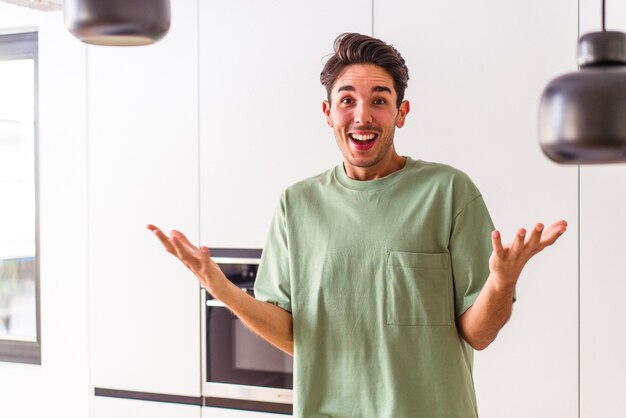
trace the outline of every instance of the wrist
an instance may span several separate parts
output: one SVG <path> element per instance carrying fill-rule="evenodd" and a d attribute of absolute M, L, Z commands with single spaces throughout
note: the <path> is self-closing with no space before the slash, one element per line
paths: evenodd
<path fill-rule="evenodd" d="M 214 280 L 212 284 L 210 289 L 206 289 L 214 298 L 219 300 L 227 306 L 236 305 L 240 302 L 240 297 L 245 294 L 238 286 L 234 284 L 224 276 L 220 275 L 223 276 L 218 280 Z"/>
<path fill-rule="evenodd" d="M 212 295 L 216 299 L 223 301 L 224 298 L 227 297 L 228 290 L 228 286 L 231 282 L 222 274 L 212 274 L 211 277 L 206 277 L 200 280 L 206 291 Z"/>
<path fill-rule="evenodd" d="M 512 295 L 515 293 L 517 280 L 508 279 L 497 274 L 491 274 L 489 280 L 493 289 L 497 292 L 501 294 L 508 295 Z"/>

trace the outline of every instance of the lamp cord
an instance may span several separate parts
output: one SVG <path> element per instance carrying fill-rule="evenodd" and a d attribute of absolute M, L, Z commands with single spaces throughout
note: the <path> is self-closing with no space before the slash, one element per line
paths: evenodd
<path fill-rule="evenodd" d="M 605 4 L 605 0 L 602 0 L 602 30 L 603 32 L 606 31 L 605 24 L 605 14 L 606 8 L 605 10 L 606 5 Z"/>

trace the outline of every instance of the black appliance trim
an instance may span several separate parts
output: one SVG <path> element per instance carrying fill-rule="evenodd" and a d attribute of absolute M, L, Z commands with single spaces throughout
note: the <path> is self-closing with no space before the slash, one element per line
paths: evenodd
<path fill-rule="evenodd" d="M 183 396 L 167 394 L 143 392 L 112 389 L 94 387 L 94 394 L 95 396 L 137 400 L 163 402 L 170 403 L 193 405 L 202 406 L 202 397 Z"/>
<path fill-rule="evenodd" d="M 204 397 L 204 406 L 211 407 L 216 407 L 232 409 L 253 411 L 262 412 L 278 413 L 288 415 L 293 415 L 293 404 L 286 404 L 235 399 L 214 397 Z"/>
<path fill-rule="evenodd" d="M 94 387 L 94 396 L 156 402 L 160 402 L 210 407 L 214 407 L 262 412 L 276 413 L 288 415 L 293 414 L 293 405 L 277 403 L 213 397 L 197 397 L 145 392 L 111 389 Z"/>
<path fill-rule="evenodd" d="M 236 258 L 253 258 L 251 259 L 261 258 L 262 250 L 260 249 L 253 249 L 239 248 L 241 249 L 233 248 L 210 248 L 211 257 Z"/>

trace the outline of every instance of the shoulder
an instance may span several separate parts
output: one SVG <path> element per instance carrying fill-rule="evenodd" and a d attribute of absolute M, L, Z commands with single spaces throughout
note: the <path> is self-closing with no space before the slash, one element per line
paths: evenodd
<path fill-rule="evenodd" d="M 329 186 L 333 182 L 334 176 L 333 172 L 334 168 L 299 181 L 291 185 L 285 189 L 282 195 L 282 199 L 290 198 L 290 199 L 306 197 L 318 193 Z"/>
<path fill-rule="evenodd" d="M 456 194 L 460 193 L 472 195 L 475 197 L 480 194 L 476 186 L 470 177 L 466 173 L 459 169 L 446 164 L 419 160 L 414 160 L 412 169 L 409 173 L 422 183 L 430 183 L 434 186 L 438 186 L 448 189 Z"/>

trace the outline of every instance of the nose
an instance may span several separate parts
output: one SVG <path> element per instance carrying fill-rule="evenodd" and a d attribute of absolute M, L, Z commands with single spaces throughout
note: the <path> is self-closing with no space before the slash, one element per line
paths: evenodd
<path fill-rule="evenodd" d="M 372 115 L 369 108 L 368 104 L 365 102 L 361 102 L 356 105 L 354 116 L 354 122 L 358 125 L 367 124 L 372 122 Z"/>

